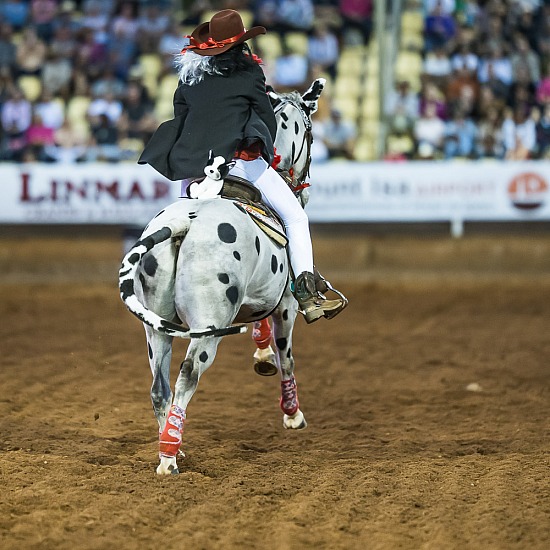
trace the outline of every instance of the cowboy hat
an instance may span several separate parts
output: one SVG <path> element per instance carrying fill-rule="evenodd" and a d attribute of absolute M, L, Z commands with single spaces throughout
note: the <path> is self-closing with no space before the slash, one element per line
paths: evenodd
<path fill-rule="evenodd" d="M 211 20 L 198 26 L 187 38 L 189 38 L 189 44 L 183 48 L 182 52 L 190 50 L 200 55 L 207 56 L 219 55 L 232 47 L 258 35 L 266 33 L 266 29 L 260 25 L 249 30 L 245 29 L 241 16 L 236 10 L 227 9 L 219 12 L 212 16 Z"/>

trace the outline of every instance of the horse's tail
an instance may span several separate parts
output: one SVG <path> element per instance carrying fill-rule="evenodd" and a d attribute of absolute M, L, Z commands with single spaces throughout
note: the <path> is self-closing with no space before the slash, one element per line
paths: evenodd
<path fill-rule="evenodd" d="M 219 328 L 211 327 L 204 329 L 189 329 L 165 319 L 150 310 L 140 302 L 135 293 L 134 284 L 136 274 L 143 256 L 159 243 L 166 241 L 177 235 L 184 236 L 189 229 L 190 219 L 177 220 L 171 219 L 154 232 L 151 227 L 135 244 L 123 259 L 119 274 L 119 289 L 122 300 L 131 313 L 143 322 L 158 331 L 169 335 L 184 338 L 218 337 L 246 332 L 246 325 L 239 325 Z"/>

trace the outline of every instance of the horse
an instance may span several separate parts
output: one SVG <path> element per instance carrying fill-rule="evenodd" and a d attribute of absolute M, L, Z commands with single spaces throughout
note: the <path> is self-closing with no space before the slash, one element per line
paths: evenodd
<path fill-rule="evenodd" d="M 196 390 L 200 377 L 213 364 L 221 337 L 246 332 L 246 325 L 271 316 L 273 322 L 274 356 L 281 378 L 280 407 L 283 413 L 283 426 L 287 429 L 302 429 L 308 426 L 299 404 L 292 352 L 292 333 L 299 306 L 292 293 L 288 255 L 281 241 L 269 236 L 238 201 L 221 198 L 195 199 L 183 198 L 162 209 L 147 225 L 139 239 L 123 258 L 119 273 L 119 295 L 129 311 L 142 321 L 145 329 L 149 362 L 153 377 L 150 394 L 154 412 L 159 428 L 159 464 L 155 472 L 160 475 L 179 474 L 177 456 L 184 456 L 181 445 L 188 405 Z M 317 110 L 318 100 L 325 84 L 324 79 L 317 79 L 301 97 L 296 91 L 285 94 L 270 93 L 278 122 L 278 136 L 289 135 L 276 141 L 281 167 L 291 174 L 302 174 L 309 165 L 309 145 L 311 141 L 311 115 Z M 189 339 L 189 344 L 172 392 L 170 382 L 173 337 Z"/>

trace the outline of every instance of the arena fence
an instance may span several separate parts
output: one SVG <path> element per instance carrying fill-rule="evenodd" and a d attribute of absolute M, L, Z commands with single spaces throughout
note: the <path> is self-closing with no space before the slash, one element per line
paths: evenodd
<path fill-rule="evenodd" d="M 454 236 L 461 236 L 464 222 L 475 221 L 550 221 L 550 162 L 542 161 L 522 162 L 456 162 L 361 163 L 343 161 L 311 165 L 310 201 L 307 208 L 311 223 L 420 222 L 449 222 Z M 2 182 L 2 200 L 0 204 L 0 224 L 103 224 L 142 227 L 160 210 L 180 196 L 180 185 L 161 176 L 150 167 L 127 164 L 0 164 L 0 178 Z"/>

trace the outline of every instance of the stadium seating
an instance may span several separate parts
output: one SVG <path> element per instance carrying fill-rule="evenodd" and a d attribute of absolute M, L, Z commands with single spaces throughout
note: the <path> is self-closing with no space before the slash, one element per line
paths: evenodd
<path fill-rule="evenodd" d="M 31 75 L 21 75 L 17 80 L 17 85 L 22 91 L 25 97 L 28 101 L 35 102 L 40 96 L 42 92 L 42 83 L 39 77 Z"/>

